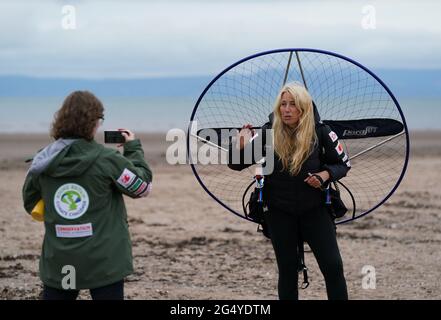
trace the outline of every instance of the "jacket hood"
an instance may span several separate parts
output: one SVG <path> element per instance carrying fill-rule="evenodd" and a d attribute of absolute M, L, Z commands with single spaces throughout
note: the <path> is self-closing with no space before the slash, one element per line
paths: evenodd
<path fill-rule="evenodd" d="M 29 173 L 34 174 L 38 174 L 43 173 L 52 177 L 70 177 L 82 175 L 97 159 L 103 147 L 94 141 L 89 142 L 83 139 L 60 139 L 41 150 L 34 158 Z"/>

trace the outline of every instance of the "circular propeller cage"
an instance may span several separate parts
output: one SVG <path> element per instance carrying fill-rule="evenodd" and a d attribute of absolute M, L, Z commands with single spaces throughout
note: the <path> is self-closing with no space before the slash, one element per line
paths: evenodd
<path fill-rule="evenodd" d="M 260 53 L 243 59 L 227 68 L 212 80 L 200 96 L 193 110 L 190 123 L 197 126 L 197 130 L 213 128 L 240 128 L 248 122 L 257 128 L 268 122 L 268 115 L 273 111 L 276 98 L 283 84 L 295 81 L 305 86 L 312 97 L 322 121 L 331 121 L 374 119 L 392 119 L 402 124 L 402 130 L 398 134 L 356 139 L 339 138 L 350 160 L 352 168 L 341 181 L 347 188 L 340 188 L 342 200 L 348 208 L 348 214 L 335 223 L 344 223 L 361 217 L 373 211 L 390 197 L 401 182 L 407 166 L 409 151 L 409 136 L 404 116 L 398 103 L 390 90 L 375 74 L 355 61 L 335 53 L 312 49 L 282 49 Z M 209 195 L 226 209 L 239 216 L 245 218 L 242 201 L 244 192 L 253 180 L 255 175 L 255 165 L 241 171 L 233 171 L 224 163 L 204 163 L 198 162 L 198 153 L 201 147 L 211 148 L 215 158 L 220 159 L 226 151 L 221 147 L 202 139 L 189 128 L 187 150 L 192 169 L 198 181 Z M 248 193 L 254 189 L 249 187 Z M 245 200 L 250 197 L 246 193 Z"/>

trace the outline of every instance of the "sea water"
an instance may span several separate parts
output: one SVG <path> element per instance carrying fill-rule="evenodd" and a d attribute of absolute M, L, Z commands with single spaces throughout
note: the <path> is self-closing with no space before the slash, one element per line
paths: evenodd
<path fill-rule="evenodd" d="M 123 128 L 131 129 L 136 132 L 165 132 L 173 128 L 187 129 L 191 114 L 198 98 L 195 97 L 100 97 L 105 107 L 105 120 L 102 130 L 109 130 Z M 43 133 L 48 132 L 55 112 L 59 109 L 63 101 L 63 97 L 0 97 L 0 133 Z M 441 130 L 441 98 L 406 98 L 401 100 L 397 97 L 410 130 Z"/>
<path fill-rule="evenodd" d="M 188 97 L 136 97 L 132 98 L 124 97 L 101 97 L 105 110 L 105 119 L 102 130 L 109 130 L 121 128 L 126 128 L 138 132 L 165 132 L 172 128 L 178 128 L 185 129 L 188 125 L 193 107 L 196 100 Z M 43 133 L 48 131 L 53 120 L 55 112 L 61 107 L 63 101 L 63 97 L 0 97 L 0 132 L 5 133 Z"/>

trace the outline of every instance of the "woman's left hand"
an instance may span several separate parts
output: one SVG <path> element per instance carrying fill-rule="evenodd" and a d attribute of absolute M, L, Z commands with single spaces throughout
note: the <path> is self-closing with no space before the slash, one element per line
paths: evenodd
<path fill-rule="evenodd" d="M 311 186 L 315 188 L 319 188 L 321 187 L 321 183 L 319 179 L 318 179 L 310 173 L 309 174 L 310 176 L 305 179 L 304 182 L 308 183 Z M 330 177 L 329 172 L 326 170 L 316 173 L 315 174 L 319 176 L 323 179 L 323 182 L 326 182 Z"/>

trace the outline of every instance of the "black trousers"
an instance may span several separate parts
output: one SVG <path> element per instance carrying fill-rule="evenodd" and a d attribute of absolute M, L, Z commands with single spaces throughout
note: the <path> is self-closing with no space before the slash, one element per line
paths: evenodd
<path fill-rule="evenodd" d="M 124 280 L 122 280 L 113 284 L 89 290 L 93 300 L 124 300 Z M 43 292 L 43 300 L 76 300 L 79 294 L 79 290 L 66 290 L 58 289 L 50 287 L 44 285 Z"/>
<path fill-rule="evenodd" d="M 332 220 L 324 207 L 316 211 L 299 214 L 269 208 L 271 209 L 264 217 L 268 227 L 277 262 L 279 272 L 278 289 L 279 299 L 284 300 L 298 300 L 298 255 L 297 248 L 299 235 L 299 231 L 303 239 L 310 247 L 318 263 L 320 269 L 325 279 L 328 299 L 333 300 L 348 300 L 346 282 L 344 276 L 343 265 L 336 239 L 336 231 Z"/>

